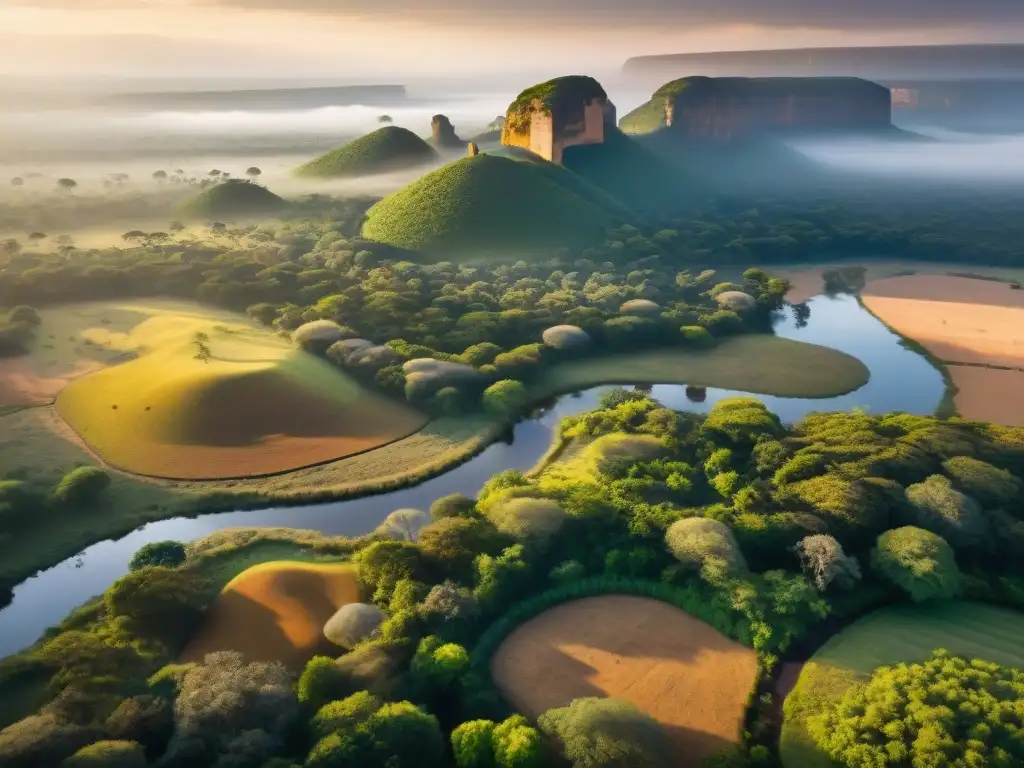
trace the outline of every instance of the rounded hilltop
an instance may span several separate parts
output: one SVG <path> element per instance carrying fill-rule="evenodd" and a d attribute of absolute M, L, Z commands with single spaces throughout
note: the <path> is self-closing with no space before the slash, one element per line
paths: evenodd
<path fill-rule="evenodd" d="M 373 240 L 413 251 L 455 253 L 507 253 L 526 248 L 553 248 L 586 245 L 602 241 L 605 231 L 616 224 L 622 214 L 622 206 L 595 187 L 566 170 L 536 158 L 531 162 L 486 154 L 456 161 L 429 173 L 370 208 L 361 234 Z"/>
<path fill-rule="evenodd" d="M 337 178 L 376 174 L 428 164 L 437 158 L 437 154 L 428 142 L 407 129 L 397 126 L 387 125 L 360 137 L 305 164 L 296 169 L 295 174 L 304 177 Z"/>
<path fill-rule="evenodd" d="M 285 200 L 258 184 L 245 180 L 232 179 L 207 188 L 181 205 L 182 214 L 198 218 L 225 218 L 233 216 L 274 213 L 285 206 Z"/>

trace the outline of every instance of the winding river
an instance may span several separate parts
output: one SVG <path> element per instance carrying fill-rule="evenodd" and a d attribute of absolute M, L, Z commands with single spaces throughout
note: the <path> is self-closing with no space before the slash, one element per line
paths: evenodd
<path fill-rule="evenodd" d="M 505 469 L 528 469 L 548 448 L 555 428 L 562 418 L 594 407 L 607 387 L 601 386 L 561 398 L 515 426 L 511 441 L 493 444 L 474 459 L 446 473 L 415 486 L 383 494 L 340 502 L 203 515 L 195 518 L 177 518 L 151 523 L 120 539 L 101 541 L 75 556 L 24 581 L 14 589 L 14 601 L 0 612 L 0 658 L 28 646 L 48 628 L 93 596 L 101 593 L 126 571 L 131 555 L 146 543 L 168 539 L 189 541 L 225 528 L 243 526 L 283 526 L 316 530 L 335 535 L 358 536 L 372 531 L 390 511 L 400 508 L 427 508 L 433 500 L 453 492 L 474 496 L 491 476 Z M 923 357 L 901 346 L 899 339 L 849 296 L 820 297 L 810 300 L 811 314 L 806 327 L 799 327 L 790 313 L 776 325 L 776 335 L 835 348 L 861 359 L 870 370 L 870 381 L 855 392 L 832 398 L 810 399 L 757 396 L 786 422 L 792 422 L 813 411 L 848 410 L 857 407 L 872 412 L 903 411 L 922 414 L 933 413 L 944 393 L 943 376 Z M 669 407 L 705 413 L 720 399 L 750 393 L 709 388 L 702 403 L 687 398 L 685 384 L 653 386 L 651 395 Z"/>

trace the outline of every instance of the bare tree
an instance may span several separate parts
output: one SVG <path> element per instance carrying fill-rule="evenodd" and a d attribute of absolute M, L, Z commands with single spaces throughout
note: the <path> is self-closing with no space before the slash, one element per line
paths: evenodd
<path fill-rule="evenodd" d="M 395 539 L 400 539 L 413 542 L 416 540 L 419 529 L 426 520 L 426 515 L 423 511 L 415 509 L 401 509 L 391 512 L 378 527 L 376 533 Z"/>
<path fill-rule="evenodd" d="M 819 591 L 824 591 L 833 581 L 843 587 L 848 587 L 860 579 L 861 575 L 859 564 L 856 559 L 845 554 L 840 543 L 831 535 L 819 534 L 805 537 L 795 547 L 805 571 Z"/>

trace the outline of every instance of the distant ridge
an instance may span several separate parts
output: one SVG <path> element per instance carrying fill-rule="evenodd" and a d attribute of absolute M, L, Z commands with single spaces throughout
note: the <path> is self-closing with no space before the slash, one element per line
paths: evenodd
<path fill-rule="evenodd" d="M 929 80 L 936 79 L 976 78 L 1013 79 L 1024 77 L 1024 44 L 976 44 L 811 48 L 707 52 L 632 57 L 625 62 L 623 72 L 632 75 L 654 75 L 676 77 L 698 74 L 713 76 L 854 76 L 871 79 L 912 78 Z"/>
<path fill-rule="evenodd" d="M 405 85 L 351 85 L 343 86 L 224 90 L 195 90 L 136 92 L 110 94 L 99 99 L 104 105 L 112 107 L 145 107 L 167 109 L 233 110 L 237 109 L 260 110 L 277 110 L 355 105 L 382 105 L 405 101 L 407 97 Z"/>

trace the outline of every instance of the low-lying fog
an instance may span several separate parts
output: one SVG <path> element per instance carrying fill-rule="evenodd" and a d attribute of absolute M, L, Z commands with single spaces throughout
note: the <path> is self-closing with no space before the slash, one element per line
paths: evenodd
<path fill-rule="evenodd" d="M 851 139 L 833 142 L 803 141 L 794 143 L 793 147 L 820 162 L 845 171 L 905 179 L 947 179 L 953 181 L 1003 181 L 1021 178 L 1024 173 L 1024 135 L 997 135 L 962 133 L 938 128 L 916 128 L 915 132 L 930 137 L 933 141 L 880 141 Z"/>

